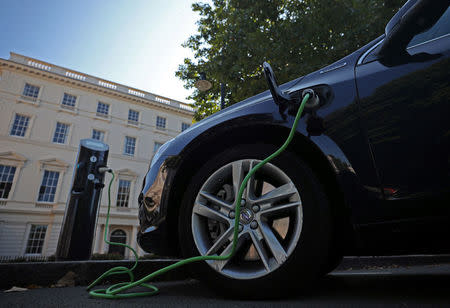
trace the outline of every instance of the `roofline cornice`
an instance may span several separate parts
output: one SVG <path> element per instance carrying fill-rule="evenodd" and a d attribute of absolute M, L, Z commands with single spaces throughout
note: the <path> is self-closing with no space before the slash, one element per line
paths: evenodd
<path fill-rule="evenodd" d="M 85 81 L 72 78 L 53 72 L 49 70 L 35 67 L 13 61 L 0 58 L 0 68 L 14 69 L 14 70 L 32 74 L 37 76 L 46 78 L 50 80 L 55 80 L 97 92 L 101 94 L 106 94 L 115 97 L 125 99 L 129 101 L 136 102 L 167 110 L 168 110 L 186 115 L 193 116 L 194 112 L 178 107 L 171 105 L 172 101 L 180 106 L 189 106 L 187 104 L 172 100 L 167 100 L 161 96 L 160 99 L 166 101 L 166 103 L 144 98 L 134 95 L 111 89 Z M 144 94 L 145 92 L 121 85 L 119 86 L 124 87 L 129 90 Z M 106 80 L 88 75 L 85 75 L 96 79 L 101 82 L 108 82 Z M 66 71 L 75 73 L 76 71 L 65 69 Z M 150 93 L 149 94 L 157 98 L 160 97 Z M 38 64 L 45 63 L 39 60 Z"/>

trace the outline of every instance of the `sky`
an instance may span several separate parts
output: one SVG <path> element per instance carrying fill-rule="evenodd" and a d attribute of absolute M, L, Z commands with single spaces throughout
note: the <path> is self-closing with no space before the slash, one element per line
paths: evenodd
<path fill-rule="evenodd" d="M 175 77 L 175 72 L 186 57 L 194 57 L 190 50 L 180 45 L 196 32 L 199 15 L 191 11 L 191 5 L 195 0 L 77 0 L 73 1 L 25 0 L 0 0 L 0 11 L 2 16 L 0 20 L 0 58 L 8 59 L 10 51 L 132 87 L 185 102 L 190 102 L 185 98 L 193 91 L 184 89 L 182 81 Z"/>

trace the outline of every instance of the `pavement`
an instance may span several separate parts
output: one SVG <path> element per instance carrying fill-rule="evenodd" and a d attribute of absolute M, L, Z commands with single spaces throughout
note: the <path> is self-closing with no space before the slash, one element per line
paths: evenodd
<path fill-rule="evenodd" d="M 89 260 L 87 261 L 68 261 L 46 262 L 4 263 L 0 263 L 0 289 L 7 289 L 13 286 L 26 287 L 30 285 L 36 285 L 44 287 L 50 286 L 54 284 L 68 273 L 73 274 L 73 278 L 75 285 L 87 285 L 98 277 L 103 273 L 112 267 L 121 266 L 130 268 L 134 265 L 134 261 L 126 260 Z M 337 269 L 342 271 L 346 270 L 369 269 L 375 267 L 389 267 L 419 265 L 426 265 L 450 263 L 450 255 L 404 255 L 402 256 L 381 256 L 374 257 L 366 256 L 362 257 L 354 256 L 345 257 Z M 179 261 L 176 259 L 167 259 L 162 259 L 140 260 L 134 271 L 135 277 L 142 277 L 149 273 Z M 192 278 L 184 266 L 174 271 L 170 271 L 156 278 L 156 281 L 167 281 L 184 280 Z M 127 275 L 109 276 L 107 283 L 116 283 L 127 279 Z"/>
<path fill-rule="evenodd" d="M 334 271 L 319 281 L 313 290 L 303 293 L 299 289 L 299 294 L 291 297 L 267 301 L 242 301 L 224 298 L 197 281 L 192 280 L 155 282 L 160 289 L 160 293 L 153 297 L 148 297 L 118 300 L 97 299 L 91 298 L 84 287 L 50 288 L 33 289 L 21 292 L 0 293 L 0 307 L 123 307 L 127 306 L 140 307 L 204 307 L 270 307 L 282 305 L 288 307 L 379 307 L 383 306 L 404 307 L 450 307 L 450 263 L 443 264 L 413 265 L 372 265 L 366 268 L 361 267 L 357 269 L 350 268 Z"/>
<path fill-rule="evenodd" d="M 55 283 L 69 272 L 74 274 L 75 285 L 87 285 L 105 272 L 113 267 L 121 266 L 130 268 L 134 265 L 134 261 L 124 260 L 89 260 L 87 261 L 73 261 L 39 262 L 7 263 L 0 263 L 0 289 L 7 289 L 13 286 L 27 287 L 28 285 L 49 286 Z M 178 260 L 172 259 L 153 259 L 151 260 L 139 260 L 138 264 L 134 271 L 135 277 L 140 277 L 176 262 Z M 170 271 L 156 278 L 157 281 L 167 281 L 182 280 L 190 278 L 185 268 L 181 268 L 176 271 Z M 118 275 L 108 278 L 108 283 L 113 283 L 122 281 L 128 277 L 127 275 Z"/>

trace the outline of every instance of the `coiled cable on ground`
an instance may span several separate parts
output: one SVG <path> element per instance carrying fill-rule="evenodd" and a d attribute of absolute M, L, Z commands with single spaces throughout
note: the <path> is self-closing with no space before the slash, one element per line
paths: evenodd
<path fill-rule="evenodd" d="M 114 174 L 112 170 L 108 170 L 112 175 L 108 188 L 108 204 L 105 227 L 104 240 L 110 245 L 115 245 L 125 247 L 131 250 L 135 257 L 135 264 L 130 268 L 122 266 L 114 267 L 104 273 L 89 285 L 86 290 L 89 290 L 100 283 L 103 279 L 109 276 L 123 274 L 128 274 L 130 281 L 115 284 L 106 289 L 100 289 L 89 291 L 90 295 L 97 298 L 103 298 L 114 299 L 140 297 L 145 296 L 151 296 L 157 294 L 159 290 L 156 286 L 149 284 L 146 282 L 160 275 L 177 268 L 190 263 L 211 260 L 226 260 L 232 257 L 236 251 L 237 242 L 239 231 L 239 224 L 242 195 L 246 186 L 248 181 L 254 173 L 264 165 L 276 157 L 284 151 L 293 139 L 300 118 L 311 94 L 305 94 L 300 105 L 288 137 L 284 143 L 279 149 L 252 168 L 246 176 L 240 186 L 237 199 L 235 201 L 235 221 L 233 237 L 232 250 L 228 255 L 222 256 L 213 255 L 211 256 L 198 256 L 185 259 L 153 272 L 140 279 L 135 281 L 133 270 L 137 267 L 138 261 L 138 256 L 135 250 L 129 246 L 122 243 L 112 242 L 107 239 L 111 202 L 111 188 L 114 178 Z M 121 293 L 138 286 L 148 288 L 150 291 Z"/>

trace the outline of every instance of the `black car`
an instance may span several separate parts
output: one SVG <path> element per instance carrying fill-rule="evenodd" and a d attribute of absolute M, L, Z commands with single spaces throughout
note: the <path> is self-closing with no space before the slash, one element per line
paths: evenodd
<path fill-rule="evenodd" d="M 337 62 L 278 87 L 271 78 L 272 89 L 227 108 L 201 121 L 163 145 L 154 156 L 140 196 L 138 243 L 146 251 L 168 256 L 225 255 L 231 250 L 234 215 L 233 204 L 240 184 L 250 168 L 276 150 L 285 140 L 293 123 L 303 91 L 311 88 L 319 97 L 319 107 L 303 113 L 294 139 L 285 152 L 258 171 L 250 181 L 244 193 L 240 218 L 238 250 L 230 260 L 202 262 L 192 266 L 195 275 L 223 293 L 260 297 L 293 289 L 300 290 L 317 278 L 333 270 L 346 255 L 434 254 L 450 252 L 450 15 L 449 1 L 411 0 L 406 3 L 386 26 L 385 34 Z"/>

